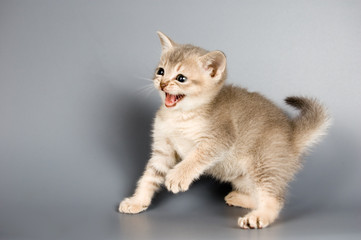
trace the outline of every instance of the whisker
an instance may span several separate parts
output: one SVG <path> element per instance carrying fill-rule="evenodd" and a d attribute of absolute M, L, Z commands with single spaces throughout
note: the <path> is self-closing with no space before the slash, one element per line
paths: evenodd
<path fill-rule="evenodd" d="M 148 98 L 151 94 L 153 92 L 154 88 L 152 89 L 145 89 L 147 90 L 143 91 L 143 94 L 141 94 L 143 97 Z"/>
<path fill-rule="evenodd" d="M 142 92 L 142 91 L 150 89 L 151 86 L 150 85 L 146 85 L 146 86 L 139 87 L 139 88 L 134 91 L 136 92 Z"/>
<path fill-rule="evenodd" d="M 152 89 L 148 88 L 149 89 L 144 89 L 144 91 L 142 91 L 142 95 L 148 96 L 151 91 L 152 93 Z"/>
<path fill-rule="evenodd" d="M 134 91 L 137 94 L 141 95 L 145 95 L 149 96 L 150 93 L 154 90 L 156 89 L 154 88 L 153 84 L 148 84 L 146 85 L 141 87 Z"/>
<path fill-rule="evenodd" d="M 154 80 L 153 79 L 137 76 L 134 77 L 137 79 L 144 80 L 148 82 L 153 82 L 148 84 L 147 84 L 144 86 L 139 87 L 139 88 L 134 91 L 137 95 L 141 95 L 146 97 L 146 98 L 150 96 L 150 95 L 155 89 L 153 83 Z"/>
<path fill-rule="evenodd" d="M 145 80 L 148 81 L 153 82 L 153 79 L 143 77 L 137 76 L 134 77 L 141 80 Z"/>
<path fill-rule="evenodd" d="M 146 98 L 148 98 L 155 89 L 153 86 L 148 92 L 147 94 L 146 92 Z"/>

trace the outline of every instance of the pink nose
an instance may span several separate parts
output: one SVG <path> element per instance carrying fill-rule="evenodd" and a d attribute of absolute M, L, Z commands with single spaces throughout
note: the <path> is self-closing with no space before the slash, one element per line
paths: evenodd
<path fill-rule="evenodd" d="M 161 82 L 160 85 L 161 90 L 163 91 L 164 89 L 168 84 L 164 82 Z"/>

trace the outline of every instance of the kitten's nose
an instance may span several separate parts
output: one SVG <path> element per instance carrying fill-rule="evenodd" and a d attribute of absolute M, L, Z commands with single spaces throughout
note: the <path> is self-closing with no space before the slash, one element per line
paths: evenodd
<path fill-rule="evenodd" d="M 160 83 L 160 87 L 163 92 L 164 88 L 168 85 L 168 83 L 161 81 Z"/>

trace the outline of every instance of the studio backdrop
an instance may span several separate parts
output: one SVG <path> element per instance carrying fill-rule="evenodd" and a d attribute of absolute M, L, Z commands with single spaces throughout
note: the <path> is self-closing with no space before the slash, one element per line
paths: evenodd
<path fill-rule="evenodd" d="M 306 1 L 267 0 L 257 1 L 201 1 L 121 0 L 90 1 L 0 0 L 0 239 L 237 239 L 241 238 L 310 239 L 360 239 L 361 207 L 361 110 L 361 1 L 344 0 Z M 211 50 L 222 50 L 227 57 L 228 76 L 227 83 L 244 87 L 261 93 L 292 115 L 296 113 L 283 102 L 284 97 L 295 95 L 317 97 L 328 107 L 333 119 L 333 124 L 325 138 L 305 158 L 303 169 L 291 184 L 285 207 L 275 224 L 266 229 L 254 231 L 241 230 L 237 226 L 237 218 L 245 214 L 247 210 L 225 206 L 223 198 L 231 190 L 230 186 L 209 178 L 202 178 L 191 186 L 189 191 L 174 195 L 162 189 L 147 212 L 132 216 L 118 213 L 117 208 L 120 201 L 132 193 L 150 155 L 151 127 L 154 115 L 161 102 L 158 93 L 147 79 L 152 78 L 162 52 L 156 30 L 163 32 L 179 43 L 189 43 Z"/>

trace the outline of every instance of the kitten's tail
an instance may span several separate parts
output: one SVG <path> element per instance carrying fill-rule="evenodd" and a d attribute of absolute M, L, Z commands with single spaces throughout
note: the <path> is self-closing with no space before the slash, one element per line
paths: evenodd
<path fill-rule="evenodd" d="M 299 97 L 292 96 L 294 97 L 287 97 L 285 100 L 286 103 L 302 111 L 295 119 L 291 120 L 291 122 L 293 129 L 293 141 L 295 148 L 300 155 L 310 147 L 319 141 L 323 135 L 325 135 L 327 130 L 331 123 L 331 119 L 328 113 L 326 108 L 317 100 L 313 98 Z"/>

